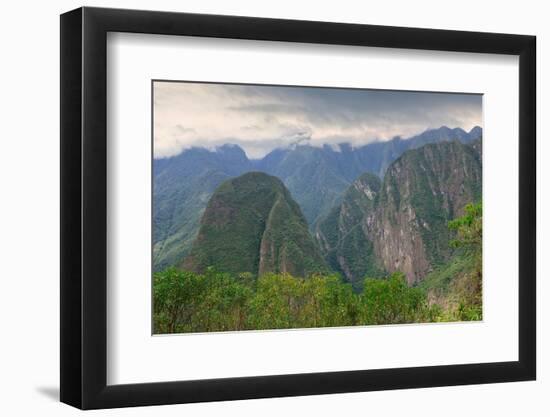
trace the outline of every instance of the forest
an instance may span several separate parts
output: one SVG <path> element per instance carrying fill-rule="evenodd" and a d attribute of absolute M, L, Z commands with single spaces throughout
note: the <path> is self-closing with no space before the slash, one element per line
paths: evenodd
<path fill-rule="evenodd" d="M 384 277 L 364 277 L 360 292 L 337 273 L 313 273 L 306 277 L 297 277 L 287 273 L 268 273 L 257 275 L 249 273 L 227 273 L 210 266 L 200 273 L 171 267 L 154 274 L 153 294 L 154 298 L 153 324 L 155 334 L 174 333 L 327 327 L 482 320 L 482 203 L 466 204 L 463 215 L 448 222 L 448 229 L 453 237 L 449 243 L 455 251 L 452 260 L 436 268 L 415 284 L 409 285 L 404 274 L 398 270 Z"/>

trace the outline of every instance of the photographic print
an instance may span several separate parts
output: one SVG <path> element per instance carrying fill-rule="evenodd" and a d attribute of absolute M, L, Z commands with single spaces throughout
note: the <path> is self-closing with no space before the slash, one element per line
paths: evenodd
<path fill-rule="evenodd" d="M 153 334 L 163 334 L 401 324 L 482 320 L 482 94 L 215 83 L 156 80 L 152 82 L 153 142 L 152 180 L 153 184 L 152 248 Z"/>

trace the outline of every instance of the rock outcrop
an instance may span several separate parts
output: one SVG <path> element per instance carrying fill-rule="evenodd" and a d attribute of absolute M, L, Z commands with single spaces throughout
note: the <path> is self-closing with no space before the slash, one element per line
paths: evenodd
<path fill-rule="evenodd" d="M 341 205 L 319 224 L 315 236 L 330 265 L 342 272 L 348 281 L 358 285 L 366 275 L 373 276 L 378 271 L 392 272 L 401 271 L 406 274 L 409 285 L 419 281 L 436 266 L 448 260 L 452 252 L 449 242 L 451 237 L 447 221 L 462 215 L 465 204 L 481 199 L 482 169 L 480 152 L 481 142 L 473 146 L 454 141 L 431 144 L 406 152 L 389 166 L 381 186 L 377 187 L 371 177 L 368 186 L 362 176 L 349 189 Z M 363 242 L 360 246 L 350 242 Z M 359 190 L 363 190 L 363 198 Z M 376 197 L 369 199 L 369 195 Z"/>

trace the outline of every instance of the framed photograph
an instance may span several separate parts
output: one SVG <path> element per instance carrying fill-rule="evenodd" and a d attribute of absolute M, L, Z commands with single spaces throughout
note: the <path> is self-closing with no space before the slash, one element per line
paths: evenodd
<path fill-rule="evenodd" d="M 85 7 L 61 15 L 61 402 L 87 409 L 533 380 L 536 376 L 536 236 L 535 37 L 531 36 Z"/>

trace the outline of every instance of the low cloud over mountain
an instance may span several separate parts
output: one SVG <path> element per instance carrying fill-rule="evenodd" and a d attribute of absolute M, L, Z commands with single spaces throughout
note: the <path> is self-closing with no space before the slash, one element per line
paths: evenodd
<path fill-rule="evenodd" d="M 397 136 L 410 137 L 428 128 L 435 128 L 443 125 L 460 126 L 468 130 L 481 123 L 482 96 L 478 94 L 457 94 L 356 89 L 217 84 L 212 83 L 154 82 L 154 146 L 156 158 L 170 157 L 194 146 L 199 146 L 211 149 L 226 143 L 235 143 L 242 147 L 250 159 L 260 159 L 276 148 L 284 148 L 297 143 L 319 147 L 347 142 L 357 147 L 377 141 L 387 141 Z"/>

